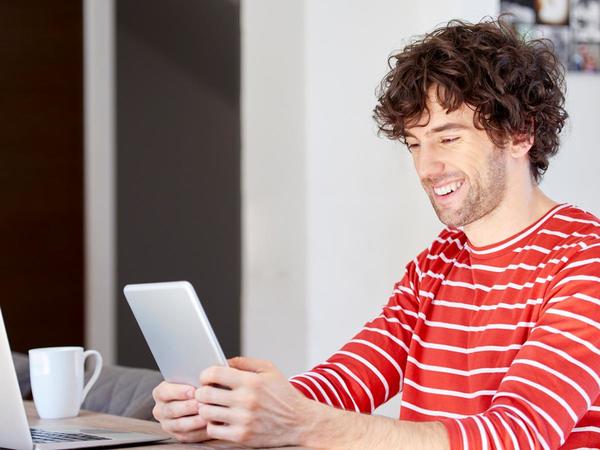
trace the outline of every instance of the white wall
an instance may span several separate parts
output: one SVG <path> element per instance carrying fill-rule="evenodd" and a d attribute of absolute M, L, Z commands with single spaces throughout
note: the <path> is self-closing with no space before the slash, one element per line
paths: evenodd
<path fill-rule="evenodd" d="M 305 110 L 305 95 L 304 24 L 303 3 L 299 1 L 250 0 L 241 3 L 242 63 L 242 209 L 243 244 L 242 251 L 242 353 L 274 360 L 285 373 L 291 374 L 303 369 L 308 351 L 305 340 L 306 320 L 306 253 Z"/>
<path fill-rule="evenodd" d="M 430 1 L 416 2 L 392 0 L 245 0 L 243 8 L 244 46 L 243 76 L 244 128 L 243 136 L 245 208 L 244 352 L 272 359 L 290 374 L 289 370 L 307 368 L 329 356 L 386 302 L 394 282 L 402 275 L 404 265 L 432 240 L 440 227 L 415 176 L 408 154 L 401 146 L 377 137 L 371 115 L 375 102 L 374 89 L 386 70 L 386 57 L 412 35 L 423 33 L 455 17 L 477 22 L 482 16 L 498 14 L 497 0 Z M 552 164 L 543 186 L 557 200 L 569 201 L 600 213 L 600 201 L 594 196 L 600 187 L 600 178 L 596 174 L 600 156 L 595 150 L 594 131 L 600 97 L 600 76 L 569 75 L 568 106 L 572 119 L 560 155 Z M 397 401 L 379 412 L 397 415 Z"/>
<path fill-rule="evenodd" d="M 562 134 L 562 144 L 559 153 L 550 163 L 549 169 L 541 185 L 543 190 L 555 200 L 574 204 L 600 216 L 600 199 L 597 194 L 600 190 L 600 177 L 597 172 L 600 167 L 600 151 L 598 151 L 598 108 L 600 104 L 600 75 L 574 73 L 570 72 L 567 77 L 567 99 L 566 108 L 570 116 L 565 129 Z"/>

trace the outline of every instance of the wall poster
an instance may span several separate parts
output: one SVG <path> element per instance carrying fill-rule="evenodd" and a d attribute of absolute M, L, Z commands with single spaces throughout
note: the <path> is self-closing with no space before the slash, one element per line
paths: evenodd
<path fill-rule="evenodd" d="M 510 17 L 505 15 L 504 20 L 510 23 L 522 35 L 533 39 L 543 37 L 551 40 L 554 44 L 557 55 L 568 70 L 584 72 L 600 72 L 600 0 L 500 0 L 500 13 L 511 13 Z"/>

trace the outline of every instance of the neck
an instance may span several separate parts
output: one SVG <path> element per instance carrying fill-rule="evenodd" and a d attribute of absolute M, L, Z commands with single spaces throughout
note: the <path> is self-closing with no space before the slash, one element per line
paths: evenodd
<path fill-rule="evenodd" d="M 490 213 L 476 221 L 464 227 L 464 231 L 471 243 L 478 247 L 494 244 L 510 237 L 534 223 L 553 207 L 558 204 L 545 195 L 537 185 L 530 183 L 523 189 L 515 189 L 507 193 L 501 203 Z"/>

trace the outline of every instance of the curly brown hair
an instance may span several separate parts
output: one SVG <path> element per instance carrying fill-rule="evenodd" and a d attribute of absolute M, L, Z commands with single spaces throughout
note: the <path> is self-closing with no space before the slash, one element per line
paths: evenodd
<path fill-rule="evenodd" d="M 500 16 L 500 20 L 486 19 L 476 24 L 454 20 L 413 42 L 387 60 L 390 70 L 382 81 L 378 93 L 378 103 L 373 112 L 381 133 L 392 139 L 399 139 L 405 143 L 405 127 L 427 113 L 427 97 L 430 87 L 436 88 L 437 101 L 450 112 L 466 104 L 475 110 L 475 126 L 486 131 L 491 140 L 498 146 L 503 146 L 509 137 L 533 136 L 533 145 L 529 151 L 529 156 L 532 176 L 538 184 L 549 165 L 548 159 L 557 153 L 559 146 L 559 135 L 568 116 L 564 108 L 564 68 L 554 53 L 552 44 L 546 39 L 529 40 L 520 37 Z"/>

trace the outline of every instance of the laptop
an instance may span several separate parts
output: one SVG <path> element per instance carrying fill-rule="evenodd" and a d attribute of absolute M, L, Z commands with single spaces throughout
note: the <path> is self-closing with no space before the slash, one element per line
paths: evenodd
<path fill-rule="evenodd" d="M 0 309 L 0 397 L 2 404 L 0 411 L 0 448 L 6 448 L 18 450 L 47 450 L 113 446 L 117 445 L 155 442 L 167 439 L 162 436 L 104 429 L 77 428 L 61 424 L 61 420 L 53 420 L 54 426 L 41 426 L 30 429 L 20 391 L 2 315 Z"/>

